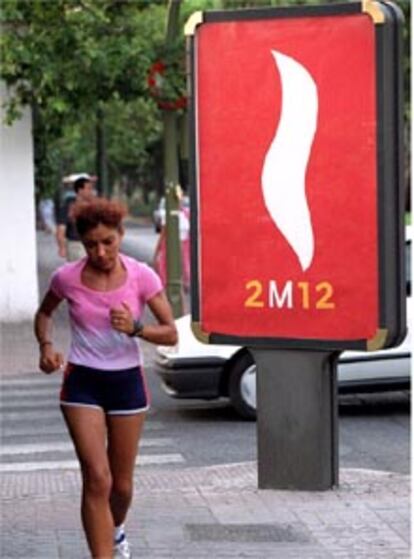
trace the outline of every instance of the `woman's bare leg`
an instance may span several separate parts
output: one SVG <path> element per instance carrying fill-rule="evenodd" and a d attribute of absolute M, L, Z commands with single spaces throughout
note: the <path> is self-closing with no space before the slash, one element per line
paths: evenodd
<path fill-rule="evenodd" d="M 132 499 L 133 489 L 133 475 L 138 446 L 146 414 L 143 412 L 132 415 L 107 415 L 108 437 L 108 456 L 110 468 L 112 476 L 112 489 L 110 497 L 110 505 L 115 526 L 121 525 L 124 521 Z"/>
<path fill-rule="evenodd" d="M 83 525 L 90 550 L 93 558 L 108 559 L 112 558 L 113 546 L 113 521 L 109 501 L 112 483 L 106 448 L 106 429 L 105 416 L 102 410 L 93 408 L 72 406 L 62 406 L 62 411 L 76 450 L 81 467 L 83 482 L 81 513 Z"/>

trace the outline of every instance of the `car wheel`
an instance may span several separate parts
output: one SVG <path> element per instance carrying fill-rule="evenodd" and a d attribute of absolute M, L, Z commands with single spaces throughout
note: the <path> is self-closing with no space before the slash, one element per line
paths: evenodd
<path fill-rule="evenodd" d="M 245 419 L 252 420 L 256 420 L 256 365 L 253 359 L 249 353 L 242 353 L 234 362 L 231 367 L 229 379 L 229 394 L 231 403 L 239 415 Z"/>

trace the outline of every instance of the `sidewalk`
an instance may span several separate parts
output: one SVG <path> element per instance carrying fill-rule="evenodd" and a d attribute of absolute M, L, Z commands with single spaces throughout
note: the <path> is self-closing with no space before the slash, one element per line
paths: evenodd
<path fill-rule="evenodd" d="M 340 489 L 321 493 L 256 490 L 256 464 L 247 463 L 193 469 L 137 471 L 135 501 L 128 520 L 128 533 L 137 558 L 153 559 L 170 558 L 243 558 L 320 559 L 324 558 L 385 559 L 409 557 L 409 490 L 407 477 L 398 475 L 357 470 L 342 470 Z M 88 556 L 81 532 L 78 507 L 80 485 L 78 473 L 61 471 L 3 475 L 1 482 L 4 518 L 2 526 L 3 558 L 47 559 L 80 559 Z"/>
<path fill-rule="evenodd" d="M 336 558 L 363 559 L 400 559 L 410 557 L 410 477 L 399 474 L 352 469 L 340 469 L 340 488 L 324 492 L 299 492 L 258 490 L 256 463 L 248 462 L 200 468 L 152 467 L 137 469 L 135 499 L 128 521 L 128 531 L 135 558 L 150 559 L 244 558 L 315 559 Z M 80 480 L 78 472 L 61 470 L 18 473 L 3 473 L 0 479 L 2 506 L 2 547 L 0 557 L 7 559 L 86 559 L 88 555 L 80 525 L 79 510 Z M 30 325 L 19 325 L 8 330 L 0 360 L 3 378 L 34 371 L 37 351 L 32 339 Z M 44 234 L 40 240 L 39 282 L 43 288 L 53 262 L 47 249 L 49 241 Z M 65 319 L 58 317 L 56 334 L 63 342 L 67 336 Z"/>

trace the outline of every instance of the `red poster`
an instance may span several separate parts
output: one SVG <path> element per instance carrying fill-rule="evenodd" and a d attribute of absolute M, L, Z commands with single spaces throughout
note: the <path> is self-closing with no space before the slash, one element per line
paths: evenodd
<path fill-rule="evenodd" d="M 369 14 L 359 13 L 348 15 L 211 22 L 198 28 L 194 43 L 195 55 L 197 167 L 199 315 L 201 331 L 241 337 L 335 340 L 368 340 L 376 336 L 379 321 L 377 147 L 376 65 L 375 27 Z"/>

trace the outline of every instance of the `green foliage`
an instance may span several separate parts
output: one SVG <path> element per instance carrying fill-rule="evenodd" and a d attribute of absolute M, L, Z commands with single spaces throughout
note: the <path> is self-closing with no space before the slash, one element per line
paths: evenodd
<path fill-rule="evenodd" d="M 5 30 L 0 39 L 1 76 L 8 84 L 15 86 L 15 97 L 23 104 L 34 100 L 52 114 L 73 118 L 78 110 L 95 106 L 98 101 L 108 101 L 115 95 L 125 98 L 133 98 L 144 93 L 146 72 L 154 56 L 155 45 L 162 40 L 164 8 L 156 3 L 109 0 L 56 0 L 52 2 L 16 0 L 6 0 L 1 7 L 1 22 Z"/>
<path fill-rule="evenodd" d="M 111 182 L 124 181 L 130 191 L 138 184 L 145 188 L 161 188 L 160 168 L 162 164 L 162 112 L 158 106 L 160 100 L 174 100 L 185 94 L 185 50 L 183 33 L 179 34 L 169 49 L 165 47 L 167 0 L 3 0 L 0 4 L 0 77 L 9 87 L 11 95 L 7 102 L 7 122 L 12 123 L 18 116 L 22 105 L 31 104 L 34 115 L 36 179 L 38 191 L 52 192 L 62 175 L 79 171 L 94 171 L 96 159 L 96 112 L 99 105 L 103 111 Z M 192 12 L 202 10 L 331 3 L 335 0 L 182 0 L 180 18 L 181 29 Z M 406 23 L 404 28 L 405 114 L 407 142 L 410 117 L 409 88 L 410 1 L 397 0 L 405 15 Z M 166 66 L 157 94 L 149 87 L 148 76 L 151 65 L 161 60 Z"/>
<path fill-rule="evenodd" d="M 138 141 L 140 148 L 135 165 L 144 157 L 146 137 L 153 142 L 153 130 L 160 130 L 160 117 L 154 105 L 146 112 L 152 123 L 138 129 L 136 123 L 142 123 L 142 106 L 136 115 L 131 115 L 138 99 L 148 98 L 147 77 L 148 69 L 157 56 L 164 39 L 165 6 L 163 2 L 131 0 L 54 0 L 50 3 L 39 0 L 3 0 L 0 10 L 0 23 L 3 29 L 0 39 L 0 76 L 10 88 L 11 97 L 6 103 L 8 124 L 19 117 L 19 107 L 25 104 L 35 106 L 35 146 L 38 189 L 42 192 L 54 188 L 58 172 L 70 173 L 75 168 L 94 169 L 94 122 L 97 105 L 102 106 L 110 117 L 109 128 L 113 129 L 117 144 L 109 147 L 108 153 L 119 153 L 118 145 L 128 148 L 125 155 L 113 165 L 114 170 L 121 167 L 125 159 L 130 160 L 133 147 Z M 139 140 L 131 142 L 131 134 L 126 134 L 121 143 L 119 128 L 114 127 L 114 107 L 121 112 L 119 121 L 129 121 L 130 126 L 124 126 L 125 133 L 133 128 Z M 84 134 L 90 135 L 86 152 Z M 77 148 L 71 158 L 67 150 Z M 62 164 L 56 164 L 60 151 Z M 71 162 L 73 168 L 65 168 Z"/>

